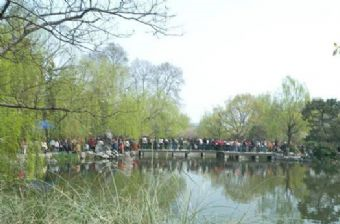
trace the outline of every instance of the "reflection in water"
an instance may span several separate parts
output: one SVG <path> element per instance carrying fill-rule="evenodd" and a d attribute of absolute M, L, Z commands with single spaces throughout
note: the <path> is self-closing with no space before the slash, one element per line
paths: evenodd
<path fill-rule="evenodd" d="M 321 220 L 325 223 L 340 223 L 340 196 L 339 192 L 340 188 L 340 180 L 339 169 L 332 166 L 320 167 L 322 166 L 314 166 L 306 175 L 304 181 L 307 187 L 308 194 L 304 194 L 303 200 L 299 204 L 299 210 L 301 213 L 303 218 Z"/>
<path fill-rule="evenodd" d="M 118 176 L 125 176 L 125 178 L 116 178 L 117 186 L 124 186 L 118 181 L 126 182 L 126 178 L 130 178 L 139 186 L 144 177 L 150 175 L 159 175 L 165 177 L 176 174 L 185 180 L 185 184 L 181 184 L 181 189 L 177 189 L 177 200 L 169 199 L 173 212 L 179 214 L 182 210 L 186 209 L 201 222 L 208 221 L 214 223 L 228 222 L 255 223 L 340 223 L 340 175 L 337 168 L 333 166 L 328 167 L 314 166 L 308 164 L 264 162 L 234 162 L 211 159 L 195 159 L 149 160 L 145 159 L 139 160 L 130 159 L 115 161 L 100 161 L 93 163 L 83 163 L 75 166 L 67 165 L 63 167 L 49 167 L 49 171 L 56 173 L 66 179 L 72 180 L 76 176 L 86 176 L 92 178 L 99 174 L 113 173 Z M 48 175 L 49 181 L 56 180 L 56 176 Z"/>

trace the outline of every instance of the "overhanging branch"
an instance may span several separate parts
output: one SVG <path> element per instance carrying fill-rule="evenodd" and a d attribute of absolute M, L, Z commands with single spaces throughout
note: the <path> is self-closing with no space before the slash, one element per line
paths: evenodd
<path fill-rule="evenodd" d="M 26 110 L 43 111 L 50 111 L 59 112 L 57 111 L 68 113 L 85 113 L 90 115 L 95 118 L 106 118 L 113 117 L 121 113 L 134 113 L 138 111 L 136 110 L 128 110 L 122 111 L 124 110 L 118 110 L 113 112 L 106 115 L 101 115 L 97 114 L 85 109 L 72 109 L 60 107 L 46 107 L 30 106 L 22 104 L 12 104 L 0 103 L 0 109 L 1 107 L 5 108 L 18 109 Z"/>
<path fill-rule="evenodd" d="M 140 2 L 139 0 L 123 1 L 113 3 L 108 0 L 94 3 L 81 0 L 67 1 L 62 2 L 56 1 L 50 1 L 47 6 L 43 1 L 34 0 L 29 4 L 25 4 L 21 1 L 7 0 L 0 12 L 0 21 L 5 21 L 4 24 L 13 21 L 18 21 L 21 27 L 10 27 L 8 31 L 13 34 L 15 38 L 11 39 L 0 47 L 0 56 L 4 57 L 6 53 L 10 51 L 14 48 L 26 38 L 37 31 L 47 32 L 55 39 L 62 42 L 82 48 L 96 45 L 92 38 L 100 37 L 99 33 L 104 33 L 114 37 L 121 36 L 126 36 L 122 33 L 130 33 L 127 31 L 121 32 L 111 28 L 114 23 L 124 21 L 132 21 L 145 27 L 151 29 L 154 34 L 159 34 L 168 35 L 166 24 L 167 20 L 174 16 L 168 14 L 165 0 L 145 2 Z M 111 32 L 113 30 L 117 31 Z"/>

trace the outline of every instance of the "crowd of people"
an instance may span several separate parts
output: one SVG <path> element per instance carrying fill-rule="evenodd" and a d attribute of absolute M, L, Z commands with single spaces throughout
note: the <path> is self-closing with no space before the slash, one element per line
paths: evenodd
<path fill-rule="evenodd" d="M 255 151 L 259 152 L 274 151 L 278 152 L 283 151 L 283 152 L 287 149 L 287 145 L 285 142 L 281 143 L 274 141 L 273 142 L 265 140 L 260 141 L 258 140 L 245 140 L 241 141 L 237 140 L 220 140 L 205 138 L 155 138 L 144 136 L 137 140 L 121 137 L 114 137 L 110 134 L 106 134 L 102 136 L 91 136 L 86 139 L 79 138 L 65 139 L 51 139 L 48 141 L 41 141 L 41 150 L 44 152 L 71 152 L 92 151 L 97 152 L 107 150 L 113 150 L 123 154 L 126 151 L 134 151 L 150 149 L 157 150 L 216 150 L 231 151 L 246 152 Z M 25 154 L 27 150 L 27 142 L 23 141 L 21 145 L 21 151 Z M 303 151 L 303 146 L 299 148 Z"/>
<path fill-rule="evenodd" d="M 85 142 L 75 140 L 57 141 L 51 140 L 50 142 L 51 150 L 62 151 L 84 151 L 91 150 L 95 151 L 102 146 L 109 145 L 111 150 L 116 150 L 120 152 L 143 149 L 164 150 L 180 150 L 184 149 L 191 150 L 212 150 L 235 151 L 278 151 L 283 150 L 287 147 L 285 141 L 282 145 L 275 141 L 273 143 L 269 141 L 254 141 L 246 140 L 242 141 L 234 140 L 219 140 L 204 138 L 153 138 L 143 137 L 138 140 L 129 139 L 120 137 L 106 138 L 108 137 L 89 137 Z"/>
<path fill-rule="evenodd" d="M 281 144 L 277 141 L 272 142 L 264 140 L 262 141 L 254 140 L 246 140 L 242 141 L 236 140 L 225 140 L 205 138 L 175 138 L 167 139 L 159 138 L 159 139 L 143 137 L 140 141 L 142 149 L 147 149 L 162 150 L 160 149 L 177 150 L 185 149 L 192 150 L 212 150 L 235 151 L 243 152 L 256 151 L 279 151 L 284 150 L 287 146 L 285 142 Z"/>

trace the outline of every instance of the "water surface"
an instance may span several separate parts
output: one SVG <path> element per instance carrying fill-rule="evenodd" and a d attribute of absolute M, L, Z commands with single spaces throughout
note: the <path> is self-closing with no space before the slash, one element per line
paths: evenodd
<path fill-rule="evenodd" d="M 136 184 L 137 186 L 144 176 L 156 175 L 169 176 L 177 176 L 184 182 L 176 192 L 175 197 L 169 197 L 169 202 L 174 213 L 179 213 L 184 210 L 188 211 L 199 223 L 209 222 L 216 223 L 340 223 L 340 177 L 339 168 L 329 164 L 319 165 L 294 163 L 264 162 L 234 162 L 212 159 L 182 159 L 160 160 L 143 159 L 139 160 L 129 159 L 128 160 L 88 162 L 76 165 L 49 165 L 49 172 L 45 179 L 48 183 L 58 184 L 58 179 L 62 178 L 71 182 L 83 179 L 89 182 L 97 181 L 99 176 L 104 176 L 106 181 L 111 182 L 113 177 L 124 176 L 125 183 L 122 178 L 116 178 L 117 186 L 122 187 L 127 184 L 131 185 Z M 131 177 L 130 183 L 125 181 Z M 107 175 L 108 171 L 113 175 Z M 135 178 L 137 174 L 140 178 Z"/>

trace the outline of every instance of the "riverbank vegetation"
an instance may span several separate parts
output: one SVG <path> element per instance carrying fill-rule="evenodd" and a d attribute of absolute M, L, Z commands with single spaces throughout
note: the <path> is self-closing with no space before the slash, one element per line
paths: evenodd
<path fill-rule="evenodd" d="M 172 223 L 166 220 L 176 220 L 178 215 L 180 216 L 182 212 L 175 214 L 170 205 L 175 204 L 175 200 L 184 188 L 184 180 L 175 175 L 166 176 L 156 173 L 147 175 L 135 171 L 130 177 L 118 172 L 114 174 L 109 171 L 104 174 L 95 176 L 78 174 L 73 174 L 72 182 L 64 180 L 62 176 L 49 178 L 54 181 L 26 180 L 19 180 L 9 186 L 1 182 L 0 189 L 0 218 L 2 223 L 118 223 Z M 190 223 L 190 219 L 185 223 Z"/>

